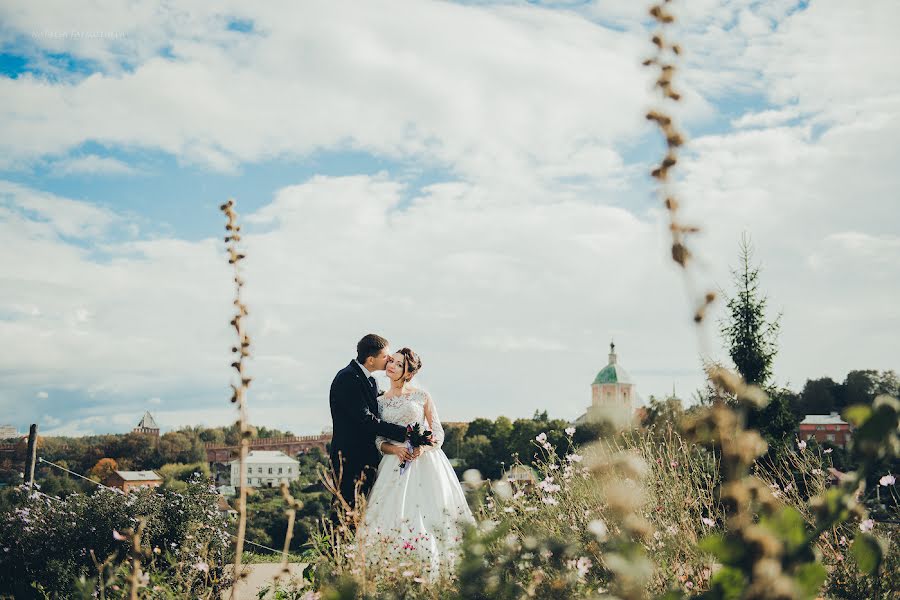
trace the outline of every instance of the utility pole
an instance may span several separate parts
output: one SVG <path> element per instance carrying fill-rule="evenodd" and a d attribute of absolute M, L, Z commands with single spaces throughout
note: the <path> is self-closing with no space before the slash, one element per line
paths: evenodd
<path fill-rule="evenodd" d="M 37 424 L 32 424 L 30 427 L 24 476 L 24 482 L 29 488 L 33 488 L 36 458 L 37 442 L 37 434 L 38 428 Z"/>

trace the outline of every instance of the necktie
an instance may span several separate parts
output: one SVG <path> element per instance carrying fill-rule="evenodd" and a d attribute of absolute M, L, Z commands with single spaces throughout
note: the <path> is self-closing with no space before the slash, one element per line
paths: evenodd
<path fill-rule="evenodd" d="M 371 387 L 374 394 L 377 395 L 377 386 L 376 381 L 374 377 L 371 376 L 367 378 L 369 382 Z"/>

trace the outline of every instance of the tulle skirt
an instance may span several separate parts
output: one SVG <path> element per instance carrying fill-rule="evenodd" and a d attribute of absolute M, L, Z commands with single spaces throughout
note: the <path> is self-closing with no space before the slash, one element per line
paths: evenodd
<path fill-rule="evenodd" d="M 369 568 L 405 568 L 432 580 L 451 574 L 457 558 L 462 526 L 475 523 L 461 486 L 449 461 L 441 449 L 427 450 L 418 458 L 410 463 L 401 475 L 398 457 L 386 454 L 379 465 L 376 481 L 369 496 L 367 508 L 359 532 L 359 550 L 364 550 Z"/>

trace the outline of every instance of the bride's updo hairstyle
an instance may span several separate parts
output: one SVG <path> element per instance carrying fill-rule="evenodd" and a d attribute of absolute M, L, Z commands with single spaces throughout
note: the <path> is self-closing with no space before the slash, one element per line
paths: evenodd
<path fill-rule="evenodd" d="M 422 367 L 422 361 L 418 355 L 408 347 L 403 347 L 398 352 L 404 356 L 404 369 L 402 377 L 405 381 L 410 381 Z"/>

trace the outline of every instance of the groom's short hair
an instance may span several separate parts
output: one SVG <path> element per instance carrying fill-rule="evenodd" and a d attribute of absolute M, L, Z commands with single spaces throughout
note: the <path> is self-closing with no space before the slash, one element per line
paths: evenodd
<path fill-rule="evenodd" d="M 388 340 L 376 334 L 367 334 L 357 343 L 357 361 L 362 364 L 370 357 L 374 357 L 378 355 L 382 349 L 386 348 L 389 344 Z"/>

